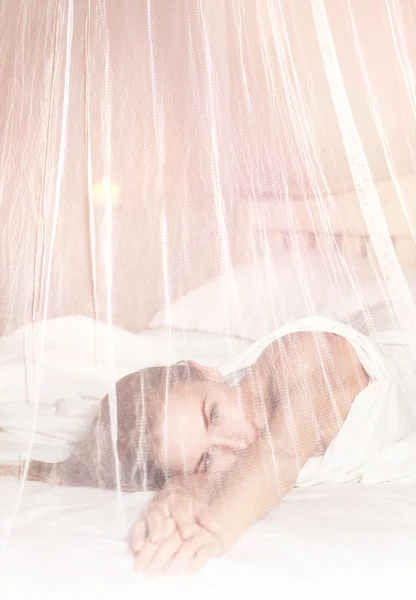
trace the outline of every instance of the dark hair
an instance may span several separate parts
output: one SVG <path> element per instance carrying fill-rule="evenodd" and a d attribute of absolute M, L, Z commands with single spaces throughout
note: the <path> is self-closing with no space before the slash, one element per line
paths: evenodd
<path fill-rule="evenodd" d="M 83 439 L 75 448 L 68 460 L 60 464 L 59 477 L 62 483 L 68 485 L 84 485 L 116 490 L 119 484 L 123 491 L 160 490 L 166 482 L 167 476 L 157 457 L 160 440 L 156 432 L 156 422 L 163 409 L 165 399 L 170 390 L 178 383 L 184 383 L 206 379 L 202 373 L 190 363 L 183 362 L 167 367 L 151 367 L 128 375 L 117 382 L 114 403 L 110 400 L 110 393 L 101 401 L 98 414 L 91 427 Z M 117 442 L 115 451 L 111 427 L 112 421 L 116 426 Z M 112 407 L 116 408 L 117 416 L 116 421 L 112 418 Z"/>

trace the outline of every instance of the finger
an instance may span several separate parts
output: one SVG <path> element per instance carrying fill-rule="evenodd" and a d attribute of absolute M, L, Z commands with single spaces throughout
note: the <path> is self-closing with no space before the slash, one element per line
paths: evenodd
<path fill-rule="evenodd" d="M 165 540 L 155 544 L 147 537 L 140 550 L 136 554 L 136 559 L 134 565 L 135 570 L 144 571 L 150 563 L 154 555 L 157 551 L 159 546 L 165 542 Z M 177 531 L 175 523 L 172 519 L 166 519 L 166 527 L 165 531 L 167 540 L 171 536 L 175 534 L 179 537 L 179 533 Z"/>
<path fill-rule="evenodd" d="M 210 544 L 202 547 L 196 554 L 192 561 L 188 565 L 185 571 L 185 574 L 190 576 L 195 575 L 201 571 L 211 559 L 218 557 L 220 553 L 219 549 L 214 544 Z"/>
<path fill-rule="evenodd" d="M 167 539 L 170 536 L 176 531 L 176 526 L 175 521 L 171 518 L 166 518 L 165 521 L 163 531 L 163 541 Z"/>
<path fill-rule="evenodd" d="M 168 577 L 172 577 L 178 575 L 189 563 L 194 557 L 204 543 L 206 543 L 201 536 L 195 536 L 195 537 L 184 542 L 166 569 L 164 574 Z"/>
<path fill-rule="evenodd" d="M 148 512 L 157 509 L 165 516 L 168 517 L 170 514 L 170 498 L 172 497 L 172 493 L 164 495 L 161 491 L 150 503 L 148 506 Z"/>
<path fill-rule="evenodd" d="M 197 522 L 205 529 L 214 534 L 218 533 L 220 528 L 214 516 L 211 508 L 205 504 L 200 502 L 196 502 L 195 509 L 195 513 Z"/>
<path fill-rule="evenodd" d="M 133 553 L 138 553 L 142 548 L 146 540 L 147 534 L 148 533 L 147 524 L 145 519 L 141 519 L 135 523 L 132 529 L 130 542 L 130 546 Z"/>
<path fill-rule="evenodd" d="M 148 512 L 147 517 L 147 524 L 149 536 L 152 543 L 158 543 L 162 541 L 166 536 L 165 532 L 167 517 L 170 515 L 166 515 L 165 508 L 162 504 L 162 506 L 154 507 Z"/>
<path fill-rule="evenodd" d="M 195 508 L 195 501 L 191 497 L 186 499 L 181 499 L 180 501 L 172 503 L 171 510 L 172 517 L 183 539 L 185 540 L 191 537 L 197 533 L 199 528 L 196 523 Z"/>
<path fill-rule="evenodd" d="M 170 518 L 164 518 L 163 523 L 160 525 L 156 535 L 153 532 L 153 534 L 149 531 L 147 538 L 150 542 L 156 544 L 161 543 L 167 539 L 176 529 L 176 525 L 174 519 Z"/>
<path fill-rule="evenodd" d="M 154 544 L 148 539 L 145 543 L 140 551 L 136 556 L 134 562 L 134 570 L 141 572 L 145 571 L 148 566 L 151 562 L 159 547 L 159 544 Z"/>
<path fill-rule="evenodd" d="M 183 543 L 184 543 L 177 529 L 166 541 L 165 541 L 158 545 L 157 551 L 153 555 L 152 559 L 148 564 L 145 570 L 146 574 L 151 577 L 155 577 L 165 570 L 166 566 L 170 563 L 172 559 L 176 554 Z"/>

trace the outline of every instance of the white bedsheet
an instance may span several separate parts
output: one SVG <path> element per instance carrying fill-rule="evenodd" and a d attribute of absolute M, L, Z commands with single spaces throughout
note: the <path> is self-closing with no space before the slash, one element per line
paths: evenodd
<path fill-rule="evenodd" d="M 142 598 L 216 599 L 261 596 L 288 600 L 293 598 L 331 600 L 413 599 L 416 595 L 416 484 L 400 484 L 320 486 L 295 490 L 267 518 L 255 525 L 227 556 L 212 562 L 200 575 L 192 579 L 184 578 L 151 580 L 133 571 L 125 540 L 130 525 L 150 496 L 142 493 L 123 496 L 119 507 L 116 493 L 99 490 L 56 488 L 34 483 L 26 484 L 18 514 L 13 515 L 20 492 L 18 482 L 2 480 L 0 484 L 0 564 L 1 598 L 5 600 L 105 600 L 135 600 Z"/>

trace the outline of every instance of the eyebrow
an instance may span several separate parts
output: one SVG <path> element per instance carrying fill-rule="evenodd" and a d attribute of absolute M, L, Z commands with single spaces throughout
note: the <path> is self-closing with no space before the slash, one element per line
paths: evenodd
<path fill-rule="evenodd" d="M 206 396 L 203 401 L 201 407 L 202 412 L 202 416 L 204 421 L 205 428 L 208 429 L 208 421 L 206 412 L 206 408 L 207 396 Z M 195 468 L 194 473 L 197 473 L 201 465 L 204 460 L 206 453 L 207 452 L 204 452 L 199 459 Z"/>

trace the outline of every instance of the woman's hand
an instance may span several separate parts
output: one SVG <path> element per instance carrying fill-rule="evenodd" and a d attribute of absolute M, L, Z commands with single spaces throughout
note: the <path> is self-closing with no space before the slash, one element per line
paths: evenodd
<path fill-rule="evenodd" d="M 163 573 L 168 576 L 176 575 L 185 569 L 186 574 L 194 574 L 200 571 L 208 561 L 227 552 L 244 533 L 247 528 L 245 515 L 239 508 L 239 502 L 223 502 L 221 494 L 216 497 L 212 508 L 185 493 L 168 489 L 157 495 L 149 507 L 148 514 L 134 526 L 132 536 L 132 552 L 135 557 L 135 570 L 144 572 L 151 577 Z M 154 532 L 158 523 L 157 535 L 151 536 L 147 518 Z M 185 529 L 187 536 L 180 533 Z M 212 514 L 218 516 L 214 521 Z"/>
<path fill-rule="evenodd" d="M 226 552 L 227 548 L 219 533 L 214 534 L 199 526 L 195 526 L 193 535 L 184 541 L 176 528 L 167 538 L 159 543 L 153 543 L 148 537 L 137 554 L 135 560 L 135 569 L 154 577 L 162 573 L 166 576 L 175 576 L 185 569 L 186 574 L 195 574 L 203 568 L 210 559 L 215 558 Z"/>
<path fill-rule="evenodd" d="M 131 540 L 131 547 L 133 554 L 139 553 L 147 541 L 154 544 L 158 544 L 172 535 L 177 528 L 182 540 L 187 540 L 202 528 L 214 534 L 218 532 L 218 526 L 213 516 L 212 511 L 207 504 L 196 499 L 192 494 L 185 491 L 180 486 L 170 485 L 160 492 L 152 499 L 144 516 L 136 522 L 132 529 Z"/>

